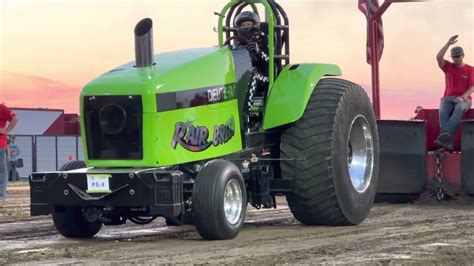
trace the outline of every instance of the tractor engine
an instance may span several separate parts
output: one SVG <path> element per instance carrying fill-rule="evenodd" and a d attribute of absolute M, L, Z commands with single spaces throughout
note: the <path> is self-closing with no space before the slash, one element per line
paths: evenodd
<path fill-rule="evenodd" d="M 171 165 L 193 161 L 198 157 L 202 159 L 225 155 L 240 150 L 242 146 L 240 128 L 252 66 L 249 54 L 245 48 L 213 47 L 170 52 L 153 55 L 153 47 L 152 20 L 147 18 L 139 22 L 135 28 L 135 61 L 116 68 L 94 80 L 84 87 L 81 97 L 81 128 L 85 141 L 85 160 L 88 165 L 95 167 L 108 167 L 112 166 L 131 167 L 150 167 Z"/>

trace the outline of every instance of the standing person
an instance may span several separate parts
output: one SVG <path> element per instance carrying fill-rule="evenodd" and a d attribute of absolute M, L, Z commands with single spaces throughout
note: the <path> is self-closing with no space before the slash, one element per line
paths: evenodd
<path fill-rule="evenodd" d="M 3 102 L 0 106 L 0 198 L 6 197 L 7 184 L 8 180 L 7 165 L 7 134 L 13 130 L 17 123 L 18 119 L 14 112 L 9 109 Z"/>
<path fill-rule="evenodd" d="M 11 156 L 10 151 L 10 137 L 7 137 L 7 142 L 6 155 L 7 171 L 8 181 L 12 181 L 11 178 L 11 165 L 10 160 Z"/>
<path fill-rule="evenodd" d="M 453 62 L 444 60 L 444 56 L 450 46 L 457 42 L 458 34 L 450 38 L 437 54 L 438 65 L 445 75 L 445 89 L 444 96 L 441 100 L 439 115 L 440 126 L 441 130 L 440 134 L 434 142 L 439 146 L 449 150 L 453 150 L 453 135 L 459 124 L 465 112 L 469 110 L 472 104 L 471 94 L 474 92 L 474 68 L 463 62 L 464 54 L 462 47 L 457 46 L 452 48 L 450 53 Z"/>
<path fill-rule="evenodd" d="M 18 164 L 18 159 L 20 154 L 20 150 L 19 146 L 15 143 L 16 139 L 17 138 L 14 135 L 10 136 L 10 143 L 8 147 L 9 149 L 10 170 L 9 174 L 10 176 L 10 181 L 19 181 L 19 175 L 16 169 Z"/>

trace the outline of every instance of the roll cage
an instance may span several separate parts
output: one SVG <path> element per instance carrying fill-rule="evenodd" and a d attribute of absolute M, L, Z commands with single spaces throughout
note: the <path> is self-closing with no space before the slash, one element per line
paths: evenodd
<path fill-rule="evenodd" d="M 221 13 L 216 13 L 219 17 L 218 24 L 219 45 L 223 46 L 226 40 L 236 36 L 236 30 L 233 24 L 235 17 L 242 12 L 245 8 L 250 6 L 254 12 L 258 13 L 257 4 L 263 5 L 265 12 L 265 20 L 260 26 L 262 31 L 268 36 L 274 36 L 274 38 L 268 38 L 268 45 L 269 57 L 274 59 L 269 61 L 269 87 L 272 87 L 275 77 L 282 71 L 283 67 L 290 63 L 289 36 L 289 20 L 285 12 L 281 6 L 273 0 L 232 0 L 222 9 Z"/>

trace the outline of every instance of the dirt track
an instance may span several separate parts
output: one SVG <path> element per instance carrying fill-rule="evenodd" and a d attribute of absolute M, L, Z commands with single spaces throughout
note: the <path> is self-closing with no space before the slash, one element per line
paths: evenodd
<path fill-rule="evenodd" d="M 64 238 L 56 233 L 49 217 L 29 217 L 29 192 L 26 183 L 10 185 L 8 198 L 0 202 L 0 264 L 19 263 L 35 264 L 42 263 L 50 264 L 69 263 L 103 264 L 120 263 L 187 263 L 274 264 L 285 263 L 312 264 L 327 263 L 360 264 L 437 263 L 457 265 L 474 263 L 474 214 L 472 206 L 447 204 L 435 205 L 376 205 L 367 220 L 359 226 L 349 227 L 312 227 L 304 226 L 295 221 L 287 207 L 283 206 L 276 210 L 250 210 L 245 227 L 235 240 L 227 241 L 203 241 L 192 226 L 174 227 L 167 227 L 161 218 L 146 226 L 140 226 L 129 223 L 122 226 L 104 227 L 93 240 L 73 240 Z"/>

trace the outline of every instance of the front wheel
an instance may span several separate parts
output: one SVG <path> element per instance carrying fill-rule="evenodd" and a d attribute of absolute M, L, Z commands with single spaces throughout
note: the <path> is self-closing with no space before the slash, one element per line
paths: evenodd
<path fill-rule="evenodd" d="M 216 240 L 233 239 L 240 231 L 243 226 L 245 218 L 247 201 L 245 184 L 242 176 L 239 170 L 233 163 L 223 160 L 215 160 L 207 163 L 197 175 L 193 191 L 193 199 L 194 223 L 199 234 L 204 238 L 208 240 Z"/>
<path fill-rule="evenodd" d="M 90 238 L 99 232 L 102 226 L 102 222 L 98 219 L 96 221 L 92 222 L 87 221 L 82 212 L 82 209 L 79 207 L 73 207 L 69 206 L 65 207 L 61 207 L 57 206 L 54 211 L 52 215 L 54 224 L 58 232 L 65 237 L 70 238 Z"/>
<path fill-rule="evenodd" d="M 102 221 L 99 219 L 93 222 L 87 221 L 82 212 L 82 208 L 78 206 L 55 206 L 52 215 L 53 221 L 56 228 L 59 233 L 65 237 L 72 238 L 90 238 L 94 236 L 101 229 L 102 225 Z M 61 171 L 67 171 L 79 169 L 87 167 L 84 161 L 76 160 L 75 161 L 71 161 L 64 164 L 57 170 Z"/>

